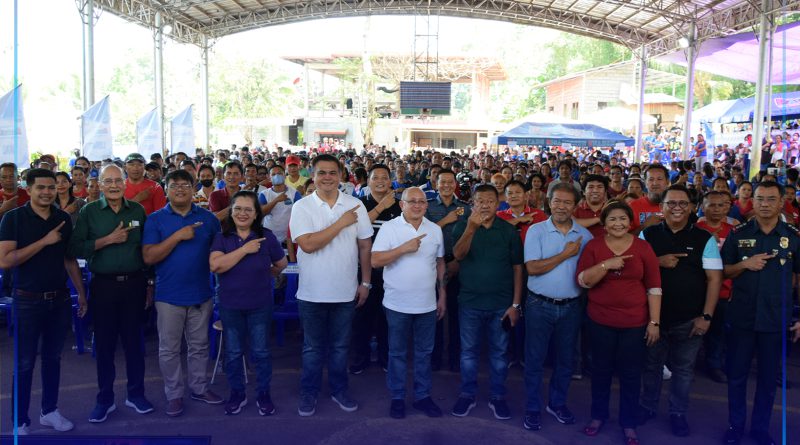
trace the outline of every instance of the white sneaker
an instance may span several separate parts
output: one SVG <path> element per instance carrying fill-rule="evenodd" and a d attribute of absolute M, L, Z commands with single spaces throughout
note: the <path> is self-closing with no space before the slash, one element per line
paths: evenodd
<path fill-rule="evenodd" d="M 30 434 L 30 428 L 28 424 L 23 424 L 17 428 L 16 433 L 19 436 L 26 436 Z M 13 435 L 13 431 L 12 429 L 12 433 Z"/>
<path fill-rule="evenodd" d="M 45 415 L 40 415 L 40 424 L 44 426 L 48 426 L 53 428 L 58 431 L 63 432 L 72 430 L 74 428 L 74 424 L 70 421 L 61 415 L 57 409 Z"/>
<path fill-rule="evenodd" d="M 672 376 L 672 372 L 668 369 L 666 365 L 663 367 L 662 374 L 662 379 L 665 380 L 670 380 Z"/>

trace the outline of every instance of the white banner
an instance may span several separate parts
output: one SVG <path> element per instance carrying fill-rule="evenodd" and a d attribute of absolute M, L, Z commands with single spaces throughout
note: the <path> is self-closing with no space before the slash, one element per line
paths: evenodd
<path fill-rule="evenodd" d="M 136 129 L 137 145 L 137 151 L 143 155 L 147 160 L 154 153 L 162 154 L 162 131 L 158 116 L 157 109 L 155 108 L 138 120 Z"/>
<path fill-rule="evenodd" d="M 21 86 L 19 85 L 0 98 L 0 162 L 12 162 L 22 169 L 27 168 L 29 164 L 29 157 L 27 139 L 23 113 L 22 94 Z"/>
<path fill-rule="evenodd" d="M 112 148 L 113 146 L 110 122 L 110 113 L 109 96 L 106 96 L 83 113 L 81 117 L 81 125 L 83 146 L 82 151 L 83 155 L 93 161 L 97 161 L 114 157 Z"/>
<path fill-rule="evenodd" d="M 171 136 L 170 153 L 173 154 L 179 152 L 183 152 L 190 156 L 193 156 L 195 150 L 192 111 L 193 105 L 191 105 L 170 120 L 170 138 Z"/>

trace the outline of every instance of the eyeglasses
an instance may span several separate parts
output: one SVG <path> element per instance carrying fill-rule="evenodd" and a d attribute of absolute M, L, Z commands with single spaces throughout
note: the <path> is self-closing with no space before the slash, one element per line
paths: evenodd
<path fill-rule="evenodd" d="M 682 209 L 687 209 L 689 206 L 690 202 L 688 201 L 666 201 L 665 203 L 669 209 L 676 209 L 674 208 L 679 207 Z"/>
<path fill-rule="evenodd" d="M 402 200 L 412 206 L 419 206 L 426 205 L 427 203 L 427 201 L 423 200 Z"/>
<path fill-rule="evenodd" d="M 120 178 L 113 179 L 109 178 L 106 178 L 101 181 L 104 186 L 119 185 L 121 185 L 125 183 L 124 179 Z"/>
<path fill-rule="evenodd" d="M 189 190 L 192 188 L 192 184 L 180 184 L 172 183 L 167 187 L 171 190 Z"/>
<path fill-rule="evenodd" d="M 256 213 L 254 208 L 251 208 L 233 207 L 232 210 L 233 213 L 242 213 L 247 215 Z"/>

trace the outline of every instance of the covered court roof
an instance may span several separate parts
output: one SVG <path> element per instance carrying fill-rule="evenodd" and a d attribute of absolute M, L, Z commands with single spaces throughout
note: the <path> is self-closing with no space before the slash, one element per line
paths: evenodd
<path fill-rule="evenodd" d="M 236 33 L 263 27 L 315 19 L 372 15 L 405 15 L 422 14 L 489 19 L 549 28 L 612 41 L 634 49 L 647 44 L 650 57 L 676 51 L 678 39 L 685 36 L 691 21 L 696 23 L 698 41 L 733 34 L 754 26 L 760 17 L 759 2 L 751 0 L 463 0 L 95 0 L 95 6 L 148 27 L 154 27 L 156 11 L 161 11 L 163 22 L 173 25 L 172 38 L 186 43 L 201 44 L 204 38 L 213 39 Z M 787 0 L 783 6 L 776 2 L 775 10 L 795 11 L 800 9 L 800 0 Z"/>

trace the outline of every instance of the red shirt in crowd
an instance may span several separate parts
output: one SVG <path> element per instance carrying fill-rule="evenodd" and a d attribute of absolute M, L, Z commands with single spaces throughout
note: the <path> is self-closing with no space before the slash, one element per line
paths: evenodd
<path fill-rule="evenodd" d="M 527 215 L 532 215 L 532 220 L 528 223 L 518 223 L 516 227 L 521 237 L 522 241 L 524 245 L 526 234 L 531 225 L 547 220 L 547 215 L 542 210 L 533 208 L 526 206 L 521 215 L 514 215 L 511 208 L 496 212 L 497 217 L 507 221 L 516 218 Z"/>
<path fill-rule="evenodd" d="M 136 184 L 132 183 L 129 179 L 125 180 L 126 185 L 124 197 L 129 200 L 136 196 L 140 191 L 149 190 L 150 192 L 149 196 L 145 199 L 138 203 L 144 207 L 147 216 L 155 211 L 159 210 L 165 206 L 167 202 L 163 188 L 157 183 L 151 180 L 144 178 L 140 183 Z"/>
<path fill-rule="evenodd" d="M 647 196 L 644 196 L 635 200 L 630 203 L 630 207 L 632 208 L 634 217 L 631 223 L 631 231 L 638 230 L 641 226 L 650 216 L 655 214 L 662 215 L 660 204 L 652 203 Z"/>
<path fill-rule="evenodd" d="M 645 326 L 649 320 L 647 289 L 662 287 L 658 260 L 650 244 L 634 236 L 633 244 L 622 254 L 634 256 L 625 261 L 624 267 L 618 271 L 608 271 L 603 279 L 588 291 L 587 313 L 592 320 L 599 324 L 617 328 L 631 328 Z M 605 243 L 605 237 L 591 239 L 586 245 L 578 263 L 577 274 L 615 256 Z"/>
<path fill-rule="evenodd" d="M 573 213 L 574 218 L 579 219 L 599 218 L 602 211 L 602 207 L 596 211 L 593 210 L 589 207 L 587 202 L 584 200 L 578 204 Z M 587 228 L 594 238 L 602 238 L 606 234 L 604 226 L 599 222 Z"/>
<path fill-rule="evenodd" d="M 211 193 L 208 199 L 208 209 L 214 213 L 216 213 L 228 207 L 230 202 L 230 198 L 231 196 L 228 191 L 224 186 L 222 189 L 216 190 Z"/>
<path fill-rule="evenodd" d="M 17 206 L 19 207 L 24 205 L 31 199 L 27 192 L 26 189 L 18 187 L 16 192 L 17 200 Z M 15 195 L 9 194 L 4 189 L 0 198 L 0 204 Z"/>
<path fill-rule="evenodd" d="M 694 224 L 698 227 L 711 233 L 715 238 L 719 249 L 721 250 L 727 237 L 730 233 L 734 226 L 724 221 L 722 221 L 719 227 L 715 229 L 708 225 L 708 224 L 704 219 Z M 727 299 L 731 296 L 732 282 L 731 278 L 730 279 L 723 280 L 720 290 L 719 297 L 721 299 Z"/>

